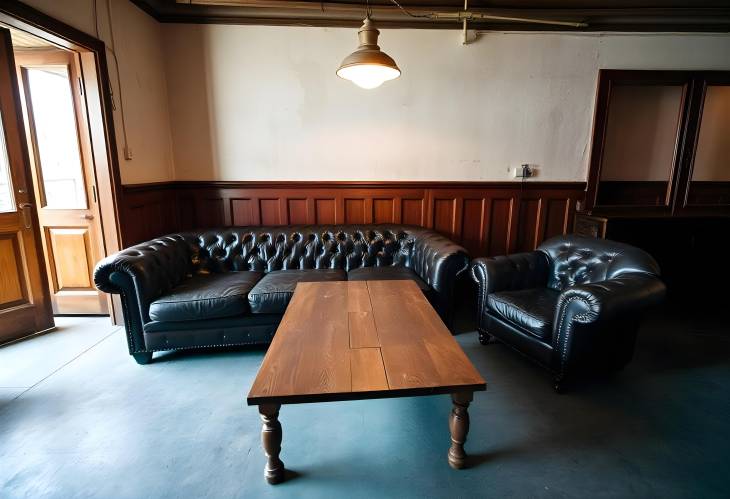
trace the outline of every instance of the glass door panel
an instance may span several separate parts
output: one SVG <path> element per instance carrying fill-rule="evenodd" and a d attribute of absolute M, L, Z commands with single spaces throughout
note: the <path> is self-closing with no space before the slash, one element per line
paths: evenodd
<path fill-rule="evenodd" d="M 688 205 L 730 205 L 730 85 L 708 85 L 706 89 L 700 124 L 698 141 L 695 154 L 691 180 L 688 196 Z"/>
<path fill-rule="evenodd" d="M 25 78 L 32 108 L 33 125 L 41 185 L 41 195 L 44 208 L 55 209 L 84 209 L 88 208 L 75 117 L 74 105 L 67 66 L 25 67 Z"/>
<path fill-rule="evenodd" d="M 679 130 L 679 125 L 685 87 L 681 85 L 614 84 L 611 89 L 607 122 L 596 204 L 604 206 L 665 206 L 668 202 L 668 192 L 672 175 Z"/>
<path fill-rule="evenodd" d="M 10 167 L 5 139 L 5 131 L 2 124 L 2 117 L 0 113 L 0 213 L 11 212 L 15 212 L 15 203 L 13 193 L 12 180 L 10 172 Z"/>

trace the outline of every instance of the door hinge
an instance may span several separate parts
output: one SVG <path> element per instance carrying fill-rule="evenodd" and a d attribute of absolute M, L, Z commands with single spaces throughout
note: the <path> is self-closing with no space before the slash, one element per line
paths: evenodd
<path fill-rule="evenodd" d="M 98 202 L 97 199 L 96 185 L 92 185 L 92 190 L 93 202 L 96 203 Z"/>
<path fill-rule="evenodd" d="M 82 97 L 84 94 L 83 81 L 80 76 L 79 78 L 78 76 L 79 92 Z"/>

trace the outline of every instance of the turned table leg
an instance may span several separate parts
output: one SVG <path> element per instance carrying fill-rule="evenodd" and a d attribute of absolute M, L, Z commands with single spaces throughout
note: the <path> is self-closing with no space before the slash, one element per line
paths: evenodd
<path fill-rule="evenodd" d="M 260 415 L 263 423 L 262 432 L 262 444 L 267 459 L 267 463 L 265 467 L 265 477 L 268 483 L 275 484 L 283 482 L 285 473 L 284 463 L 280 460 L 279 455 L 281 450 L 282 434 L 282 428 L 278 418 L 280 405 L 276 404 L 259 405 Z"/>
<path fill-rule="evenodd" d="M 448 461 L 450 466 L 455 469 L 460 469 L 465 467 L 466 454 L 464 450 L 464 446 L 469 428 L 469 416 L 467 410 L 469 405 L 473 398 L 473 393 L 469 392 L 460 392 L 451 394 L 453 406 L 449 419 L 449 425 L 451 436 L 451 446 L 448 453 Z"/>

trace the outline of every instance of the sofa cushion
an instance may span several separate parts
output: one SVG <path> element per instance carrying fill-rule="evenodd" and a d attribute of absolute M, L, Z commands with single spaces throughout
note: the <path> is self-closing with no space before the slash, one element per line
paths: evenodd
<path fill-rule="evenodd" d="M 262 277 L 264 273 L 249 271 L 215 274 L 197 274 L 183 282 L 151 303 L 149 309 L 149 316 L 153 321 L 172 322 L 218 318 L 239 315 L 250 311 L 246 295 Z"/>
<path fill-rule="evenodd" d="M 248 294 L 248 298 L 251 311 L 257 314 L 284 313 L 293 294 L 297 283 L 302 282 L 345 281 L 348 277 L 343 269 L 297 269 L 291 270 L 272 271 L 266 274 L 254 287 Z"/>
<path fill-rule="evenodd" d="M 526 290 L 498 292 L 489 294 L 487 300 L 487 307 L 493 313 L 514 324 L 523 330 L 543 340 L 551 340 L 553 330 L 553 318 L 557 307 L 557 303 L 560 292 L 547 288 L 540 288 Z"/>
<path fill-rule="evenodd" d="M 414 280 L 422 291 L 427 292 L 430 290 L 429 285 L 425 282 L 410 268 L 399 266 L 389 266 L 385 267 L 361 267 L 348 271 L 348 280 L 356 281 L 369 280 Z"/>

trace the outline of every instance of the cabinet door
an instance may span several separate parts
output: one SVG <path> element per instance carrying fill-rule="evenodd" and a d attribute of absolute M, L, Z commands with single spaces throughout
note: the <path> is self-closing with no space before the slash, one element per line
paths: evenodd
<path fill-rule="evenodd" d="M 697 84 L 701 94 L 697 97 L 696 127 L 694 131 L 695 141 L 693 153 L 687 162 L 687 186 L 682 210 L 686 213 L 709 213 L 730 212 L 730 74 L 724 73 L 709 73 Z"/>
<path fill-rule="evenodd" d="M 675 187 L 684 145 L 683 132 L 689 107 L 692 84 L 691 74 L 684 72 L 606 70 L 600 72 L 590 173 L 588 203 L 590 207 L 611 212 L 643 210 L 656 213 L 671 212 Z"/>

